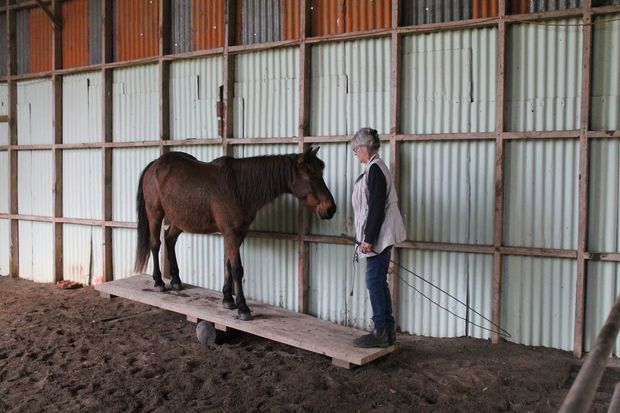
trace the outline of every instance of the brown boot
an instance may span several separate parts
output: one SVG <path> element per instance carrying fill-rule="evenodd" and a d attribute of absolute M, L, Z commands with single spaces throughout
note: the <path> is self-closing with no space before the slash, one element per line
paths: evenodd
<path fill-rule="evenodd" d="M 388 337 L 385 327 L 375 327 L 373 331 L 369 334 L 360 337 L 354 340 L 353 343 L 354 346 L 360 348 L 373 348 L 378 347 L 383 348 L 389 346 Z"/>

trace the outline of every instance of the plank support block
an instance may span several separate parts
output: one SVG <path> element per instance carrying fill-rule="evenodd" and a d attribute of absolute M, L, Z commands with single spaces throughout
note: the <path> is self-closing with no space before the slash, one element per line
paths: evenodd
<path fill-rule="evenodd" d="M 116 295 L 111 294 L 103 292 L 100 292 L 100 297 L 106 299 L 111 300 L 111 299 L 116 297 Z"/>
<path fill-rule="evenodd" d="M 187 315 L 187 317 L 186 315 L 187 321 L 194 323 L 198 323 L 199 319 L 196 317 L 191 315 Z"/>
<path fill-rule="evenodd" d="M 332 365 L 336 366 L 337 367 L 348 369 L 351 369 L 352 365 L 350 362 L 344 360 L 333 358 L 332 359 Z"/>
<path fill-rule="evenodd" d="M 228 329 L 226 325 L 215 323 L 215 327 L 218 331 L 219 330 L 223 332 L 226 332 Z"/>

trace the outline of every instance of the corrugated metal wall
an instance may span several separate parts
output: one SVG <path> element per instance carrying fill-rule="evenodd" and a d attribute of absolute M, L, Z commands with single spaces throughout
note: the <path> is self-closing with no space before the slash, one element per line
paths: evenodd
<path fill-rule="evenodd" d="M 115 0 L 114 8 L 115 16 L 114 24 L 115 42 L 114 55 L 116 61 L 123 61 L 159 55 L 159 0 Z"/>
<path fill-rule="evenodd" d="M 49 283 L 54 281 L 53 269 L 54 259 L 53 236 L 53 224 L 44 222 L 26 221 L 19 221 L 18 225 L 19 247 L 19 255 L 18 259 L 19 267 L 19 277 L 28 280 L 39 282 L 45 282 Z"/>
<path fill-rule="evenodd" d="M 224 46 L 224 0 L 193 0 L 192 5 L 192 50 L 199 50 L 215 48 L 220 48 Z"/>
<path fill-rule="evenodd" d="M 402 143 L 401 148 L 401 208 L 409 239 L 418 241 L 492 245 L 494 234 L 493 220 L 495 200 L 495 142 L 482 141 L 476 142 L 430 142 Z"/>
<path fill-rule="evenodd" d="M 472 0 L 454 0 L 450 1 L 442 0 L 417 0 L 415 1 L 402 1 L 401 21 L 400 25 L 404 26 L 425 24 L 459 20 L 466 20 L 472 18 Z"/>
<path fill-rule="evenodd" d="M 511 14 L 527 13 L 566 9 L 580 7 L 582 3 L 581 0 L 510 0 L 507 5 L 507 12 Z M 596 0 L 592 2 L 595 6 Z"/>
<path fill-rule="evenodd" d="M 9 199 L 10 195 L 9 190 L 9 184 L 10 180 L 9 176 L 10 172 L 10 166 L 9 159 L 7 151 L 0 151 L 0 213 L 10 213 L 9 203 Z"/>
<path fill-rule="evenodd" d="M 101 277 L 103 273 L 102 260 L 102 242 L 101 228 L 97 227 L 67 224 L 63 226 L 63 279 L 76 281 L 86 285 L 91 284 L 97 277 Z"/>
<path fill-rule="evenodd" d="M 236 74 L 234 88 L 235 102 L 234 137 L 288 137 L 297 136 L 298 132 L 299 104 L 299 50 L 294 48 L 276 50 L 238 55 L 235 60 Z"/>
<path fill-rule="evenodd" d="M 298 39 L 300 36 L 300 2 L 296 0 L 281 0 L 281 9 L 282 33 L 281 40 L 285 40 Z"/>
<path fill-rule="evenodd" d="M 8 85 L 5 83 L 0 83 L 0 116 L 8 116 L 9 106 Z M 0 145 L 9 145 L 9 135 L 8 122 L 0 122 Z"/>
<path fill-rule="evenodd" d="M 497 16 L 498 14 L 499 0 L 472 0 L 472 18 L 483 18 Z"/>
<path fill-rule="evenodd" d="M 565 140 L 511 141 L 506 144 L 505 199 L 505 244 L 513 246 L 572 249 L 577 249 L 578 182 L 579 142 L 575 140 Z"/>
<path fill-rule="evenodd" d="M 239 27 L 237 29 L 240 37 L 236 41 L 241 44 L 248 44 L 278 41 L 281 39 L 281 17 L 280 0 L 239 0 L 237 6 L 241 6 L 240 15 L 241 21 L 238 21 Z"/>
<path fill-rule="evenodd" d="M 217 103 L 219 99 L 219 89 L 223 82 L 223 60 L 221 56 L 173 62 L 170 67 L 170 134 L 172 139 L 209 138 L 218 138 L 218 130 Z"/>
<path fill-rule="evenodd" d="M 17 137 L 19 145 L 40 144 L 49 144 L 53 143 L 52 83 L 51 80 L 37 80 L 33 81 L 19 82 L 17 85 Z"/>
<path fill-rule="evenodd" d="M 52 67 L 52 35 L 53 33 L 51 23 L 48 17 L 40 7 L 30 8 L 30 20 L 29 24 L 30 34 L 30 72 L 36 72 L 49 71 Z"/>
<path fill-rule="evenodd" d="M 52 152 L 49 150 L 40 150 L 38 151 L 19 151 L 17 155 L 18 169 L 18 181 L 17 185 L 18 195 L 18 214 L 29 215 L 53 216 L 53 186 L 52 173 L 53 169 L 52 158 Z"/>
<path fill-rule="evenodd" d="M 192 50 L 191 45 L 191 9 L 192 0 L 172 0 L 170 8 L 170 18 L 171 22 L 170 27 L 171 51 L 173 53 L 180 53 L 187 52 Z"/>
<path fill-rule="evenodd" d="M 61 3 L 62 13 L 62 68 L 85 66 L 89 64 L 89 44 L 88 27 L 89 19 L 88 15 L 89 9 L 88 0 L 72 0 Z"/>
<path fill-rule="evenodd" d="M 73 75 L 63 76 L 63 98 L 62 102 L 63 108 L 63 143 L 77 143 L 102 142 L 102 104 L 103 100 L 102 91 L 101 72 L 92 72 Z"/>
<path fill-rule="evenodd" d="M 343 33 L 345 29 L 344 12 L 345 0 L 307 0 L 308 8 L 308 13 L 310 14 L 311 30 L 311 36 L 319 36 Z"/>
<path fill-rule="evenodd" d="M 113 141 L 128 141 L 159 140 L 159 133 L 160 112 L 159 105 L 159 70 L 157 65 L 149 65 L 115 70 L 113 74 Z"/>
<path fill-rule="evenodd" d="M 485 29 L 465 30 L 403 37 L 401 126 L 404 133 L 429 133 L 486 132 L 495 130 L 496 110 L 496 64 L 497 30 L 493 28 Z"/>
<path fill-rule="evenodd" d="M 352 32 L 379 29 L 386 29 L 391 27 L 391 0 L 346 0 L 345 7 L 345 32 Z"/>
<path fill-rule="evenodd" d="M 133 229 L 121 228 L 112 228 L 112 247 L 113 255 L 112 259 L 113 275 L 114 280 L 122 279 L 134 275 L 133 269 L 137 244 L 137 231 Z M 145 273 L 152 274 L 153 268 L 152 257 L 149 255 L 149 261 Z M 160 249 L 160 261 L 163 254 Z"/>
<path fill-rule="evenodd" d="M 17 54 L 17 64 L 16 66 L 17 74 L 22 74 L 30 72 L 30 31 L 29 26 L 30 22 L 29 11 L 28 9 L 21 9 L 16 12 L 16 48 L 19 52 Z"/>
<path fill-rule="evenodd" d="M 605 322 L 614 303 L 620 292 L 620 263 L 606 262 L 588 262 L 587 267 L 586 303 L 585 334 L 584 351 L 591 351 L 594 345 L 597 336 L 601 328 Z M 620 339 L 617 338 L 614 346 L 612 349 L 612 354 L 620 356 Z"/>
<path fill-rule="evenodd" d="M 89 49 L 89 64 L 98 64 L 102 62 L 102 36 L 101 32 L 102 16 L 102 0 L 89 0 L 88 3 L 89 10 L 88 11 L 88 29 L 89 37 L 88 35 Z"/>
<path fill-rule="evenodd" d="M 9 220 L 0 219 L 0 276 L 4 276 L 9 275 L 10 269 L 10 224 Z"/>
<path fill-rule="evenodd" d="M 509 256 L 504 258 L 504 268 L 502 306 L 502 327 L 512 335 L 509 341 L 527 345 L 551 347 L 566 350 L 573 350 L 575 302 L 576 268 L 575 261 L 566 259 Z"/>
<path fill-rule="evenodd" d="M 591 123 L 590 127 L 594 130 L 620 130 L 620 77 L 617 72 L 620 65 L 620 48 L 617 44 L 620 36 L 620 14 L 596 18 L 595 21 L 593 40 L 591 118 Z"/>
<path fill-rule="evenodd" d="M 510 25 L 507 36 L 506 75 L 506 107 L 505 118 L 508 131 L 542 131 L 578 129 L 580 120 L 582 41 L 582 27 L 565 26 L 524 25 Z M 572 19 L 554 20 L 554 24 L 578 25 L 582 23 L 581 17 Z"/>
<path fill-rule="evenodd" d="M 4 13 L 0 13 L 0 38 L 4 39 L 0 43 L 0 76 L 6 76 L 7 72 L 7 42 L 4 40 L 6 35 L 6 16 Z"/>
<path fill-rule="evenodd" d="M 63 216 L 73 218 L 96 219 L 102 219 L 102 206 L 103 202 L 102 197 L 103 190 L 102 183 L 102 153 L 100 149 L 77 149 L 75 150 L 63 150 L 62 154 L 63 158 Z"/>
<path fill-rule="evenodd" d="M 381 38 L 312 46 L 312 67 L 311 80 L 312 84 L 310 116 L 310 134 L 315 135 L 336 135 L 353 134 L 361 127 L 370 126 L 382 133 L 389 133 L 390 87 L 390 41 L 386 38 Z M 376 61 L 381 61 L 382 65 L 377 65 Z"/>
<path fill-rule="evenodd" d="M 620 252 L 620 141 L 615 139 L 592 140 L 590 150 L 590 197 L 588 230 L 588 249 L 597 252 Z"/>

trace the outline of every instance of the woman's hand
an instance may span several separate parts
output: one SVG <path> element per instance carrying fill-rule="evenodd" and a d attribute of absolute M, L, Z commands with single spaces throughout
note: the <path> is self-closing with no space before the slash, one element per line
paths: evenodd
<path fill-rule="evenodd" d="M 373 245 L 366 242 L 362 242 L 360 246 L 360 252 L 365 254 L 369 253 L 373 251 Z"/>

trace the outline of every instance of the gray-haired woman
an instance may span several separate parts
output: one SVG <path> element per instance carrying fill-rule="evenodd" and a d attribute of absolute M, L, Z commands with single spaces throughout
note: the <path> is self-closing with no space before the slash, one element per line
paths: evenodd
<path fill-rule="evenodd" d="M 372 307 L 374 328 L 372 332 L 354 340 L 354 345 L 360 347 L 387 347 L 395 342 L 395 323 L 392 312 L 392 304 L 387 277 L 392 247 L 395 243 L 403 241 L 406 236 L 391 173 L 378 153 L 381 143 L 376 130 L 367 127 L 359 130 L 351 140 L 352 148 L 359 161 L 365 165 L 363 172 L 356 180 L 353 192 L 352 201 L 355 218 L 356 239 L 359 243 L 357 253 L 367 258 L 366 275 L 366 282 Z"/>

